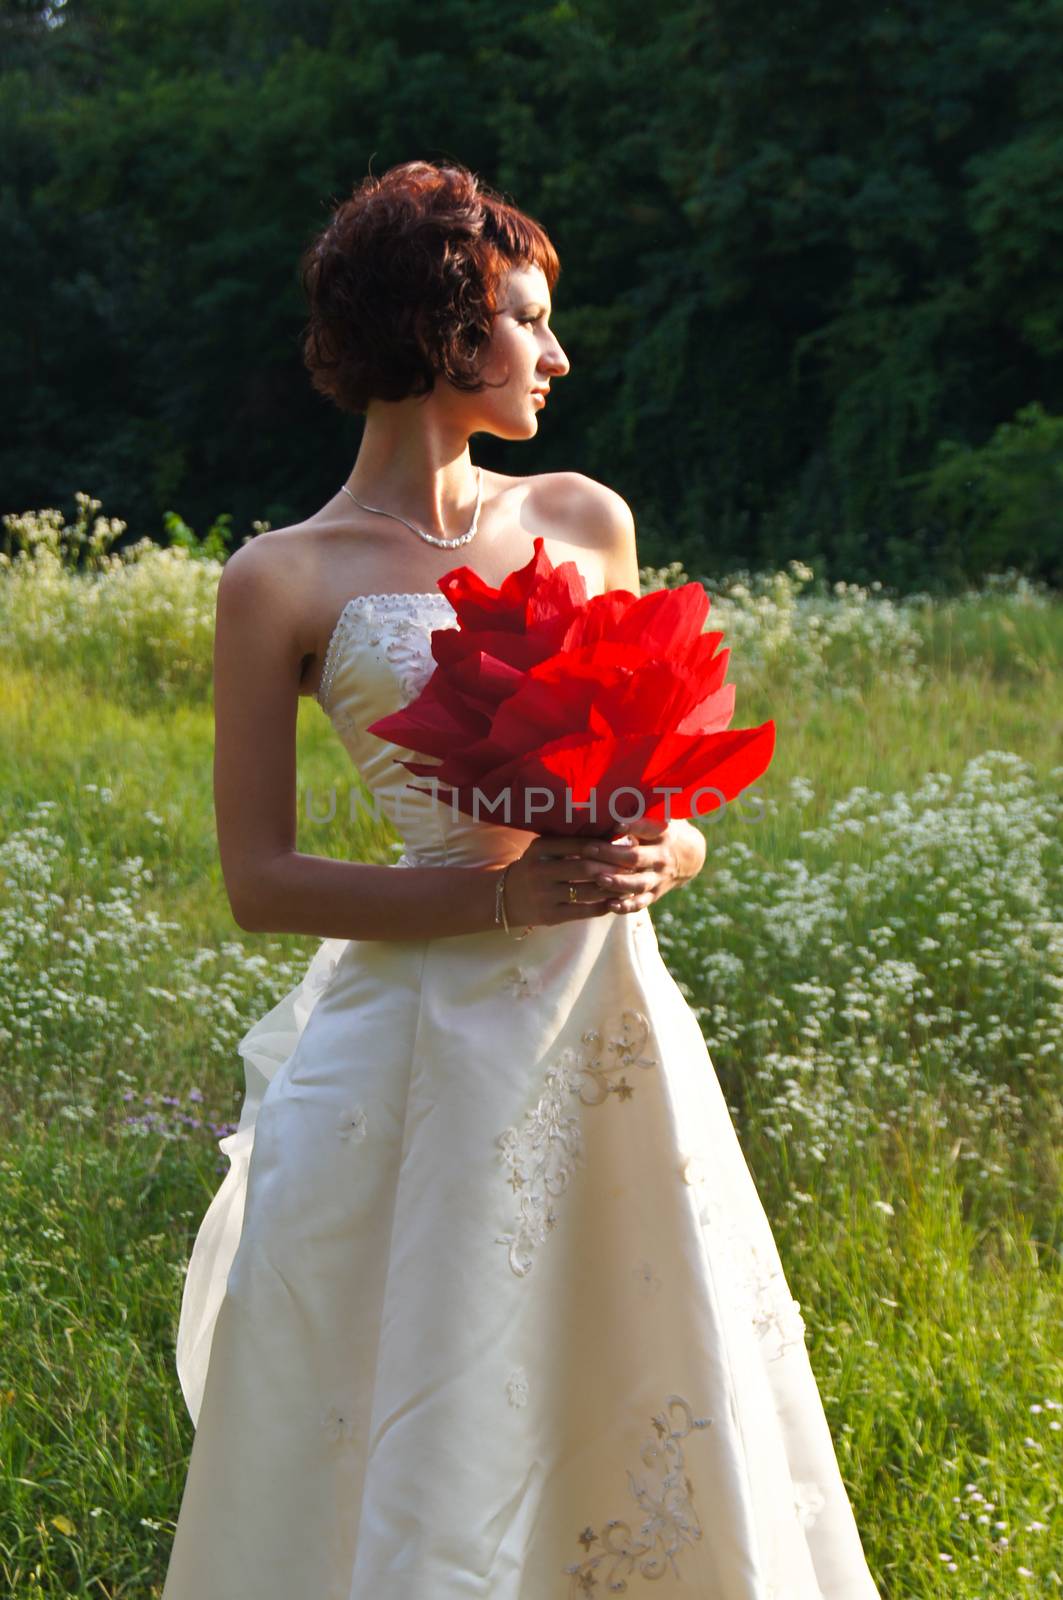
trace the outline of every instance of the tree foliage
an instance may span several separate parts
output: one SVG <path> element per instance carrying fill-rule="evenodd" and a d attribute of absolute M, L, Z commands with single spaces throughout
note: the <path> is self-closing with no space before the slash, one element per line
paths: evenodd
<path fill-rule="evenodd" d="M 350 470 L 361 426 L 312 393 L 297 348 L 305 314 L 296 269 L 302 247 L 361 176 L 414 156 L 461 159 L 547 225 L 563 260 L 554 323 L 572 362 L 533 448 L 478 437 L 476 458 L 515 474 L 571 467 L 612 483 L 635 507 L 645 562 L 682 559 L 691 572 L 782 562 L 798 553 L 839 578 L 933 585 L 979 575 L 986 559 L 1063 582 L 1049 477 L 1033 492 L 1024 455 L 993 448 L 994 536 L 985 537 L 986 509 L 927 485 L 943 441 L 977 454 L 1031 403 L 1044 408 L 1043 437 L 1063 404 L 1063 303 L 1057 289 L 1063 182 L 1063 0 L 905 0 L 870 10 L 803 0 L 781 7 L 754 0 L 559 0 L 554 4 L 417 0 L 1 0 L 0 260 L 8 319 L 0 350 L 7 413 L 0 448 L 6 503 L 18 509 L 67 501 L 84 487 L 141 533 L 171 512 L 200 527 L 230 513 L 236 540 L 259 518 L 278 526 L 316 510 Z"/>

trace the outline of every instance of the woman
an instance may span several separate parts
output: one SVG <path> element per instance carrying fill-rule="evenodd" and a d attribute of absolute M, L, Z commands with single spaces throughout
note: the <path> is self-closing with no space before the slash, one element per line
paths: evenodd
<path fill-rule="evenodd" d="M 367 732 L 370 723 L 414 698 L 432 671 L 431 632 L 457 623 L 437 580 L 465 563 L 492 586 L 530 559 L 538 535 L 552 561 L 574 560 L 590 592 L 639 588 L 632 515 L 615 492 L 574 472 L 515 478 L 472 468 L 469 436 L 534 437 L 550 385 L 570 368 L 549 321 L 559 262 L 544 230 L 461 167 L 409 162 L 359 186 L 303 260 L 311 313 L 304 350 L 314 386 L 366 422 L 350 480 L 307 522 L 257 537 L 225 565 L 218 596 L 215 673 L 217 818 L 223 874 L 236 920 L 247 930 L 312 932 L 323 939 L 303 982 L 242 1040 L 248 1088 L 238 1131 L 220 1143 L 233 1162 L 198 1232 L 182 1303 L 177 1365 L 196 1432 L 163 1600 L 543 1600 L 570 1595 L 659 1592 L 708 1600 L 871 1600 L 875 1596 L 803 1340 L 803 1326 L 696 1021 L 661 960 L 647 907 L 701 870 L 704 836 L 689 823 L 634 824 L 614 843 L 537 835 L 465 816 L 411 789 L 398 747 Z M 294 736 L 298 695 L 314 693 L 406 851 L 394 867 L 336 861 L 295 851 Z"/>

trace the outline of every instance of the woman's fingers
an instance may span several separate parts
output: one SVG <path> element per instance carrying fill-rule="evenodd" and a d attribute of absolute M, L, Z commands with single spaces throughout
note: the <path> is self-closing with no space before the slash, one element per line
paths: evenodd
<path fill-rule="evenodd" d="M 573 875 L 557 879 L 554 885 L 555 898 L 562 903 L 596 903 L 612 897 L 613 892 L 592 879 L 578 879 Z M 575 899 L 570 892 L 570 885 L 575 887 Z"/>
<path fill-rule="evenodd" d="M 656 872 L 624 873 L 614 871 L 597 875 L 597 882 L 615 896 L 621 896 L 644 893 L 655 889 L 660 881 L 660 874 Z"/>
<path fill-rule="evenodd" d="M 638 910 L 652 902 L 655 896 L 651 893 L 634 894 L 600 888 L 595 891 L 590 885 L 581 883 L 577 887 L 577 896 L 574 901 L 569 897 L 567 883 L 558 886 L 555 905 L 564 915 L 564 920 L 576 920 L 603 914 L 623 914 Z"/>
<path fill-rule="evenodd" d="M 652 903 L 660 886 L 663 866 L 656 840 L 623 844 L 574 836 L 542 835 L 528 852 L 548 881 L 556 912 L 566 921 L 613 913 L 630 913 Z M 576 899 L 570 896 L 570 885 L 575 885 Z"/>
<path fill-rule="evenodd" d="M 578 904 L 602 906 L 611 911 L 628 911 L 641 908 L 645 904 L 651 903 L 654 898 L 654 886 L 651 882 L 642 889 L 618 889 L 599 886 L 592 900 L 586 886 L 580 885 L 578 891 Z"/>

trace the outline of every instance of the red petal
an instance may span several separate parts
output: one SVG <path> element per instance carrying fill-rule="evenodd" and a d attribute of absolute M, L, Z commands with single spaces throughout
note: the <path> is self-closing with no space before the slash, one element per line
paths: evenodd
<path fill-rule="evenodd" d="M 587 601 L 585 581 L 574 561 L 564 561 L 554 568 L 546 552 L 543 536 L 536 536 L 533 542 L 534 554 L 524 566 L 508 574 L 499 589 L 489 585 L 468 566 L 453 569 L 438 580 L 438 586 L 451 602 L 464 628 L 491 627 L 506 631 L 523 632 L 532 623 L 574 610 Z"/>
<path fill-rule="evenodd" d="M 700 635 L 710 608 L 709 597 L 701 583 L 692 582 L 671 590 L 657 590 L 640 597 L 629 607 L 618 621 L 612 633 L 612 638 L 638 643 L 648 654 L 662 656 L 691 645 Z"/>

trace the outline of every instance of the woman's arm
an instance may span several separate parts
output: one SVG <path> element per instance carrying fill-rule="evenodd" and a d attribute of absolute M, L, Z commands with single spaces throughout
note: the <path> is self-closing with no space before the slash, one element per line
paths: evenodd
<path fill-rule="evenodd" d="M 423 867 L 405 868 L 338 861 L 292 852 L 276 859 L 260 884 L 256 899 L 245 903 L 239 926 L 254 932 L 302 932 L 324 938 L 387 940 L 419 940 L 487 931 L 495 926 L 495 882 L 501 868 Z"/>
<path fill-rule="evenodd" d="M 222 873 L 234 918 L 247 931 L 304 933 L 333 938 L 416 940 L 477 933 L 496 928 L 496 893 L 502 867 L 392 867 L 333 860 L 296 851 L 296 730 L 302 661 L 315 645 L 306 635 L 309 600 L 288 530 L 276 530 L 239 549 L 223 569 L 217 599 L 214 657 L 215 748 L 214 798 Z M 504 886 L 504 911 L 511 926 L 554 924 L 610 914 L 612 895 L 597 885 L 595 869 L 582 858 L 587 840 L 538 835 L 514 864 Z M 576 903 L 569 900 L 569 882 L 581 885 Z"/>
<path fill-rule="evenodd" d="M 217 595 L 214 652 L 214 801 L 221 867 L 231 909 L 239 926 L 250 931 L 306 933 L 328 938 L 421 939 L 483 931 L 495 927 L 495 868 L 401 868 L 340 861 L 296 851 L 296 731 L 302 658 L 315 647 L 304 635 L 307 607 L 294 550 L 284 551 L 285 530 L 264 534 L 234 553 L 223 569 Z M 268 549 L 259 544 L 268 538 L 277 541 Z"/>

